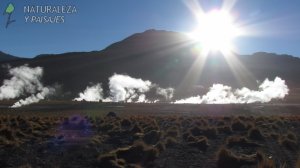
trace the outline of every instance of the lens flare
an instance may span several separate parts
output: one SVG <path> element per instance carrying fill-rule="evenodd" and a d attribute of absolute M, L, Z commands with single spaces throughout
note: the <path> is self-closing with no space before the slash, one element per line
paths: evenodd
<path fill-rule="evenodd" d="M 234 49 L 233 42 L 234 38 L 242 34 L 242 33 L 241 29 L 236 26 L 234 22 L 233 18 L 227 11 L 221 10 L 213 10 L 213 11 L 206 13 L 201 12 L 197 16 L 198 22 L 198 26 L 193 32 L 189 34 L 190 37 L 201 44 L 206 50 L 213 51 L 220 51 L 224 54 L 226 54 L 230 52 Z"/>

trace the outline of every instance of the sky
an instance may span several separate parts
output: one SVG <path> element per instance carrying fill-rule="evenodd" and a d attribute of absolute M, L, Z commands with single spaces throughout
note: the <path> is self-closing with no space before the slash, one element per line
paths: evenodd
<path fill-rule="evenodd" d="M 40 54 L 53 54 L 80 51 L 90 51 L 101 50 L 113 43 L 121 40 L 135 33 L 142 32 L 149 29 L 167 30 L 179 32 L 190 32 L 198 25 L 197 20 L 192 11 L 186 6 L 187 0 L 90 0 L 86 1 L 72 0 L 1 0 L 0 5 L 0 51 L 13 55 L 23 57 L 33 57 Z M 235 39 L 234 44 L 240 54 L 250 54 L 261 51 L 282 54 L 289 54 L 295 56 L 300 56 L 300 9 L 299 11 L 300 1 L 296 0 L 270 0 L 266 1 L 258 0 L 237 0 L 231 12 L 239 25 L 249 32 Z M 63 5 L 75 7 L 77 13 L 69 14 L 37 14 L 24 12 L 24 6 L 45 6 L 43 5 L 59 6 Z M 50 16 L 52 17 L 64 15 L 64 23 L 30 23 L 25 21 L 25 17 L 40 16 Z M 200 0 L 199 2 L 204 10 L 207 11 L 220 8 L 223 2 L 222 0 Z M 13 4 L 15 8 L 11 16 L 11 20 L 16 20 L 16 22 L 12 23 L 6 29 L 5 26 L 9 15 L 2 15 L 9 3 Z"/>

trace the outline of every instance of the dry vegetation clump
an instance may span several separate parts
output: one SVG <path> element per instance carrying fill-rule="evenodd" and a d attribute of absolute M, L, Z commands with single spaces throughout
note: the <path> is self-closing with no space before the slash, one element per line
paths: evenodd
<path fill-rule="evenodd" d="M 214 127 L 208 127 L 204 129 L 203 128 L 202 133 L 203 135 L 209 138 L 216 138 L 217 136 L 217 129 Z"/>
<path fill-rule="evenodd" d="M 236 118 L 242 121 L 247 121 L 249 117 L 243 116 L 239 116 Z"/>
<path fill-rule="evenodd" d="M 118 167 L 118 165 L 116 165 L 114 161 L 118 160 L 117 159 L 116 155 L 114 154 L 116 153 L 107 153 L 109 154 L 104 154 L 99 156 L 98 159 L 98 166 L 103 167 Z"/>
<path fill-rule="evenodd" d="M 275 124 L 274 125 L 273 123 L 269 125 L 269 129 L 273 130 L 277 130 L 281 128 Z"/>
<path fill-rule="evenodd" d="M 151 146 L 149 146 L 141 142 L 138 142 L 132 146 L 125 148 L 121 148 L 116 150 L 115 152 L 117 157 L 121 159 L 123 159 L 128 163 L 138 163 L 144 165 L 148 164 L 153 161 L 154 161 L 154 159 L 158 157 L 159 153 L 159 152 L 155 147 Z"/>
<path fill-rule="evenodd" d="M 225 126 L 221 126 L 217 127 L 218 133 L 223 134 L 229 135 L 233 133 L 232 128 L 229 126 L 227 125 L 223 125 Z"/>
<path fill-rule="evenodd" d="M 249 126 L 243 121 L 239 119 L 237 119 L 233 121 L 231 126 L 233 131 L 242 131 L 240 132 L 244 131 L 247 131 L 249 128 Z"/>
<path fill-rule="evenodd" d="M 1 137 L 0 138 L 0 145 L 11 146 L 20 146 L 18 145 L 22 142 L 20 142 L 19 138 L 16 137 L 15 132 L 14 130 L 9 127 L 3 127 L 2 129 L 1 127 L 0 133 Z"/>
<path fill-rule="evenodd" d="M 118 127 L 113 123 L 105 123 L 107 122 L 103 123 L 100 125 L 99 124 L 98 131 L 99 132 L 107 132 L 114 129 L 116 127 Z"/>
<path fill-rule="evenodd" d="M 144 136 L 144 133 L 136 133 L 132 135 L 132 137 L 134 141 L 138 140 L 142 140 Z"/>
<path fill-rule="evenodd" d="M 273 140 L 278 141 L 280 137 L 281 136 L 277 133 L 273 131 L 271 133 L 267 134 L 267 135 L 273 139 Z"/>
<path fill-rule="evenodd" d="M 174 137 L 175 138 L 179 136 L 179 129 L 176 127 L 172 127 L 170 128 L 166 131 L 164 136 L 167 137 Z"/>
<path fill-rule="evenodd" d="M 296 164 L 296 168 L 300 168 L 300 156 L 299 156 Z"/>
<path fill-rule="evenodd" d="M 184 135 L 183 133 L 183 139 L 188 142 L 194 142 L 198 139 L 196 138 L 198 137 L 202 137 L 200 136 L 195 137 L 197 136 L 193 136 L 193 135 L 189 133 L 185 133 Z"/>
<path fill-rule="evenodd" d="M 166 145 L 162 142 L 159 142 L 154 146 L 160 153 L 166 150 Z"/>
<path fill-rule="evenodd" d="M 117 117 L 117 114 L 115 112 L 111 111 L 107 113 L 106 117 Z"/>
<path fill-rule="evenodd" d="M 217 124 L 215 125 L 220 126 L 225 126 L 226 125 L 225 121 L 221 120 L 217 121 Z"/>
<path fill-rule="evenodd" d="M 130 131 L 132 134 L 139 133 L 143 133 L 143 130 L 139 125 L 135 124 Z"/>
<path fill-rule="evenodd" d="M 279 139 L 279 144 L 283 146 L 289 150 L 294 151 L 294 150 L 298 150 L 298 144 L 296 140 L 291 139 L 287 136 L 281 136 Z"/>
<path fill-rule="evenodd" d="M 260 116 L 256 118 L 255 121 L 257 122 L 261 122 L 266 123 L 267 118 L 263 116 Z"/>
<path fill-rule="evenodd" d="M 104 137 L 99 135 L 96 135 L 91 138 L 91 143 L 95 145 L 99 145 L 100 144 L 104 141 Z"/>
<path fill-rule="evenodd" d="M 279 118 L 280 119 L 278 119 L 273 123 L 279 127 L 281 127 L 285 125 L 285 121 L 283 121 L 283 120 Z"/>
<path fill-rule="evenodd" d="M 286 136 L 287 138 L 292 140 L 297 141 L 297 135 L 296 137 L 295 133 L 289 131 L 289 132 Z"/>
<path fill-rule="evenodd" d="M 144 127 L 143 128 L 144 132 L 146 133 L 154 130 L 159 131 L 160 129 L 158 128 L 160 127 L 155 124 L 150 124 Z"/>
<path fill-rule="evenodd" d="M 31 168 L 33 167 L 29 164 L 25 164 L 18 167 L 19 168 Z"/>
<path fill-rule="evenodd" d="M 121 122 L 121 127 L 125 129 L 130 128 L 132 124 L 130 120 L 128 119 L 123 119 Z"/>
<path fill-rule="evenodd" d="M 189 130 L 193 136 L 202 136 L 202 135 L 207 137 L 210 138 L 216 138 L 217 136 L 217 129 L 214 127 L 207 127 L 201 128 L 197 126 L 194 127 Z"/>
<path fill-rule="evenodd" d="M 122 128 L 118 127 L 114 127 L 114 128 L 108 131 L 107 130 L 107 135 L 112 136 L 112 137 L 115 136 L 120 136 L 124 134 L 125 133 L 127 132 L 120 129 Z"/>
<path fill-rule="evenodd" d="M 23 118 L 19 116 L 12 117 L 10 116 L 5 116 L 7 117 L 2 116 L 1 118 L 1 122 L 0 133 L 1 134 L 0 141 L 0 145 L 9 146 L 19 146 L 27 142 L 43 141 L 52 137 L 53 137 L 51 133 L 48 131 L 50 130 L 52 125 L 53 125 L 53 121 L 48 118 L 50 117 L 39 118 L 41 117 L 35 117 L 29 118 L 25 117 Z"/>
<path fill-rule="evenodd" d="M 196 126 L 195 126 L 189 130 L 193 136 L 198 136 L 202 135 L 202 129 L 200 127 Z"/>
<path fill-rule="evenodd" d="M 259 128 L 253 128 L 248 131 L 248 135 L 249 139 L 256 140 L 264 140 L 264 137 Z"/>
<path fill-rule="evenodd" d="M 89 122 L 97 128 L 97 127 L 103 123 L 104 123 L 104 119 L 100 117 L 96 117 L 94 118 L 89 120 Z"/>
<path fill-rule="evenodd" d="M 172 137 L 168 137 L 164 140 L 165 142 L 164 143 L 167 149 L 168 148 L 173 147 L 179 144 L 179 142 L 177 141 L 178 140 Z"/>
<path fill-rule="evenodd" d="M 241 136 L 233 135 L 235 136 L 231 136 L 227 138 L 226 143 L 228 147 L 232 147 L 236 146 L 241 147 L 259 147 L 260 145 L 260 144 L 253 142 L 249 141 L 246 137 L 242 136 Z"/>
<path fill-rule="evenodd" d="M 126 147 L 122 148 L 119 148 L 108 153 L 107 154 L 103 154 L 98 157 L 98 160 L 95 166 L 102 167 L 112 167 L 116 168 L 127 167 L 140 167 L 139 165 L 145 166 L 149 165 L 157 158 L 159 154 L 159 150 L 156 148 L 152 146 L 147 145 L 142 142 L 137 142 L 131 146 Z"/>
<path fill-rule="evenodd" d="M 253 155 L 243 155 L 239 156 L 233 153 L 229 150 L 225 148 L 221 148 L 218 152 L 217 157 L 217 167 L 220 168 L 239 168 L 244 165 L 252 165 L 256 163 L 255 158 Z"/>
<path fill-rule="evenodd" d="M 14 140 L 15 138 L 16 137 L 12 134 L 14 133 L 12 129 L 9 127 L 3 127 L 0 131 L 1 137 L 2 135 L 5 139 L 10 140 Z"/>
<path fill-rule="evenodd" d="M 99 156 L 98 159 L 97 163 L 93 166 L 98 167 L 102 167 L 119 168 L 124 168 L 126 165 L 126 161 L 123 159 L 119 159 L 117 158 L 115 153 L 107 153 L 109 154 L 104 154 Z"/>
<path fill-rule="evenodd" d="M 183 128 L 187 128 L 191 127 L 192 121 L 192 119 L 190 118 L 185 118 L 181 121 L 181 125 Z"/>
<path fill-rule="evenodd" d="M 258 151 L 256 155 L 258 162 L 258 168 L 276 168 L 275 162 L 271 159 L 267 158 L 263 153 L 259 152 Z M 280 168 L 284 168 L 286 167 L 282 167 Z"/>
<path fill-rule="evenodd" d="M 160 131 L 152 130 L 148 132 L 144 135 L 143 140 L 145 143 L 149 144 L 154 145 L 159 141 L 161 136 L 161 132 Z"/>
<path fill-rule="evenodd" d="M 195 147 L 200 150 L 205 151 L 206 151 L 209 146 L 208 139 L 206 137 L 202 136 L 198 137 L 192 137 L 195 139 L 190 138 L 188 142 L 188 145 L 194 147 Z"/>
<path fill-rule="evenodd" d="M 233 118 L 233 116 L 224 116 L 223 119 L 225 122 L 231 122 Z"/>

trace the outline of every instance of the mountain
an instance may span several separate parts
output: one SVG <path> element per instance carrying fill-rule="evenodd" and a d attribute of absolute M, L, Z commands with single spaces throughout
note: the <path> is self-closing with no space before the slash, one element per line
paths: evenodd
<path fill-rule="evenodd" d="M 5 53 L 0 51 L 0 62 L 6 61 L 10 61 L 19 59 L 19 58 Z"/>
<path fill-rule="evenodd" d="M 292 91 L 291 101 L 300 101 L 293 99 L 300 97 L 300 59 L 289 55 L 279 55 L 270 53 L 260 52 L 250 55 L 240 55 L 236 54 L 226 57 L 219 53 L 211 53 L 206 57 L 200 54 L 202 46 L 190 40 L 185 34 L 175 32 L 159 30 L 147 30 L 146 32 L 134 34 L 123 40 L 115 43 L 100 51 L 84 52 L 78 52 L 58 54 L 41 55 L 31 59 L 22 59 L 5 62 L 13 66 L 19 66 L 25 64 L 33 67 L 40 66 L 44 68 L 44 73 L 43 81 L 45 85 L 51 85 L 55 83 L 61 84 L 63 92 L 60 95 L 66 98 L 73 98 L 90 84 L 101 82 L 106 95 L 108 88 L 108 78 L 115 73 L 126 74 L 136 78 L 140 78 L 149 80 L 163 87 L 174 87 L 176 90 L 175 98 L 181 98 L 203 93 L 214 83 L 220 83 L 231 86 L 234 88 L 247 87 L 257 90 L 257 80 L 262 81 L 266 78 L 273 80 L 277 75 L 285 80 Z M 0 69 L 1 81 L 7 77 L 7 69 Z"/>

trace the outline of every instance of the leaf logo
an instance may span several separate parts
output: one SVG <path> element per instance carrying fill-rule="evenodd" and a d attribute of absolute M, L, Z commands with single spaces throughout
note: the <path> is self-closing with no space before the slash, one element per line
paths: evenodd
<path fill-rule="evenodd" d="M 12 3 L 8 4 L 8 5 L 5 10 L 3 14 L 4 15 L 8 15 L 7 22 L 6 21 L 6 26 L 4 27 L 8 28 L 8 26 L 12 23 L 16 21 L 17 20 L 11 20 L 11 16 L 13 13 L 15 8 L 13 4 Z"/>

